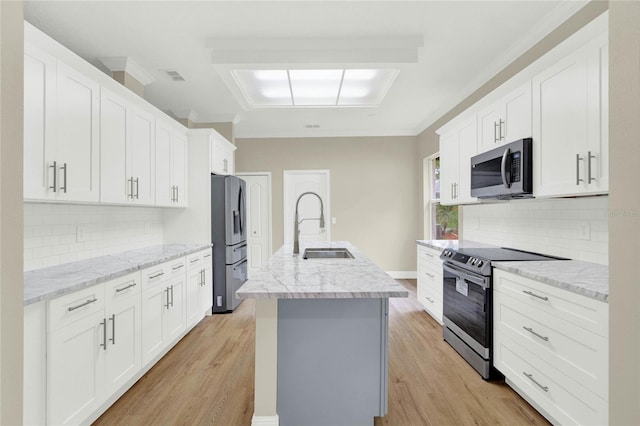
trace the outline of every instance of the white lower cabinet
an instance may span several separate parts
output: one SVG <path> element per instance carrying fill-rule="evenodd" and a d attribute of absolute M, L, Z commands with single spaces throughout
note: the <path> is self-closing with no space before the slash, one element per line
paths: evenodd
<path fill-rule="evenodd" d="M 200 315 L 187 326 L 187 277 L 186 258 L 180 258 L 50 300 L 25 306 L 25 333 L 24 424 L 62 425 L 86 423 L 96 419 L 113 402 L 117 393 L 125 391 L 204 316 L 204 312 L 212 306 L 211 248 L 188 256 L 197 258 L 198 293 L 192 302 Z"/>
<path fill-rule="evenodd" d="M 206 311 L 211 309 L 213 300 L 211 250 L 207 250 L 187 257 L 187 272 L 186 297 L 187 327 L 197 324 L 205 315 Z"/>
<path fill-rule="evenodd" d="M 417 296 L 418 300 L 429 314 L 441 324 L 443 323 L 442 317 L 443 313 L 443 286 L 442 261 L 440 258 L 440 251 L 420 245 L 417 245 Z"/>
<path fill-rule="evenodd" d="M 608 423 L 608 304 L 600 301 L 500 270 L 494 270 L 494 366 L 505 375 L 507 382 L 532 403 L 554 423 L 562 424 L 601 425 Z"/>

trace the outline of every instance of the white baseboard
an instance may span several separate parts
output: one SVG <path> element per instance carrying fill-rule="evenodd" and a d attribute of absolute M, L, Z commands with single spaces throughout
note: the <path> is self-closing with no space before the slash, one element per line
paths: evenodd
<path fill-rule="evenodd" d="M 417 272 L 415 271 L 386 271 L 386 273 L 390 275 L 392 278 L 397 279 L 417 279 Z"/>
<path fill-rule="evenodd" d="M 253 415 L 252 420 L 252 426 L 279 426 L 279 417 L 278 415 L 272 416 L 259 416 Z"/>

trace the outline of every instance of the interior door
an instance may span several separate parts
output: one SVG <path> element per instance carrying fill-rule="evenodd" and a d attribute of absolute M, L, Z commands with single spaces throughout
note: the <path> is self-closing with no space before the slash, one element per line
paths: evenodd
<path fill-rule="evenodd" d="M 271 173 L 257 174 L 238 175 L 246 182 L 247 224 L 248 268 L 248 275 L 249 277 L 266 263 L 272 254 L 271 237 Z"/>
<path fill-rule="evenodd" d="M 300 195 L 306 192 L 314 192 L 320 196 L 322 203 L 315 195 L 306 195 L 299 200 L 298 206 L 299 236 L 299 241 L 330 241 L 330 227 L 331 223 L 330 208 L 330 170 L 284 170 L 284 242 L 292 244 L 294 239 L 294 219 L 296 208 L 296 204 Z M 320 221 L 315 219 L 320 217 L 322 205 L 325 219 L 325 229 L 320 228 Z"/>

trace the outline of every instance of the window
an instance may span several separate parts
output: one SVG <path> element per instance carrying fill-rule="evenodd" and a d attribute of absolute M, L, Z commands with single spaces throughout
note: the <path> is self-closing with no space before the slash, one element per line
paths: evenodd
<path fill-rule="evenodd" d="M 438 154 L 425 159 L 425 223 L 426 227 L 425 232 L 425 238 L 432 239 L 458 239 L 458 206 L 444 206 L 440 204 L 440 159 Z"/>

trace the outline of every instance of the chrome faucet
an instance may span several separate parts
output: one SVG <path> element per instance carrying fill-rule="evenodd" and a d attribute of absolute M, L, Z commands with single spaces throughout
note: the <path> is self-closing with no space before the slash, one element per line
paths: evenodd
<path fill-rule="evenodd" d="M 303 192 L 298 198 L 296 202 L 295 212 L 294 227 L 294 241 L 293 254 L 299 254 L 299 224 L 306 220 L 319 220 L 319 225 L 321 229 L 325 229 L 325 222 L 324 215 L 323 202 L 321 198 L 317 193 L 313 192 Z M 321 205 L 320 218 L 306 218 L 298 221 L 298 206 L 301 198 L 306 195 L 315 195 L 319 200 Z"/>

